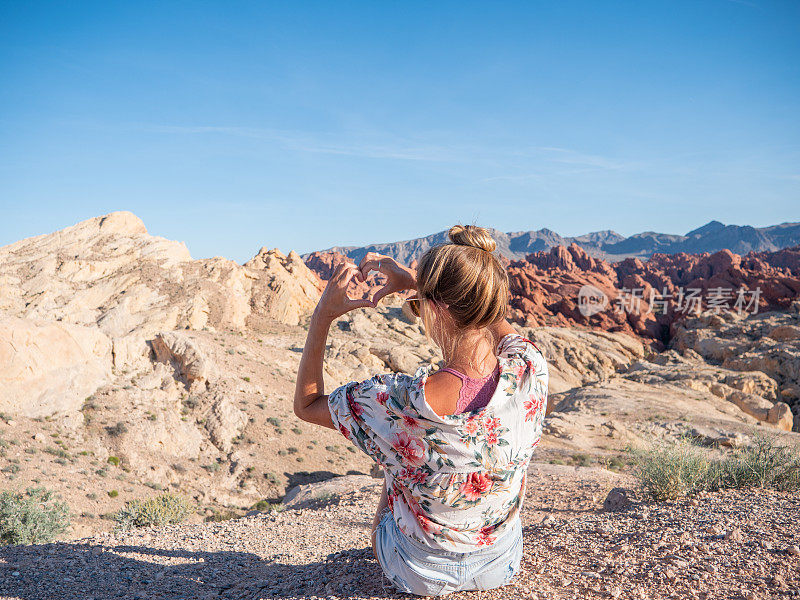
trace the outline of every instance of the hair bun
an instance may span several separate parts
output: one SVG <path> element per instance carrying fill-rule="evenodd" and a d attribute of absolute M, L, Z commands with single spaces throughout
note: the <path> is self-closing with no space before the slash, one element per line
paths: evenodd
<path fill-rule="evenodd" d="M 482 227 L 471 225 L 456 225 L 451 227 L 448 233 L 450 239 L 452 243 L 457 245 L 474 247 L 489 252 L 494 252 L 497 246 L 489 230 Z"/>

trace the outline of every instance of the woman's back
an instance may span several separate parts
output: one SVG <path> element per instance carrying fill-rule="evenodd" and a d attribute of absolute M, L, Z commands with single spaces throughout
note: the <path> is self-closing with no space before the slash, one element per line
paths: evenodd
<path fill-rule="evenodd" d="M 508 335 L 501 340 L 497 347 L 498 384 L 487 405 L 476 412 L 440 415 L 430 406 L 426 398 L 428 371 L 422 368 L 414 377 L 402 374 L 378 376 L 361 383 L 354 382 L 338 388 L 328 398 L 332 420 L 341 432 L 385 469 L 390 507 L 398 528 L 409 537 L 430 547 L 455 552 L 467 552 L 500 539 L 517 517 L 524 493 L 525 472 L 533 450 L 540 438 L 547 397 L 547 366 L 539 350 L 529 341 L 518 335 Z"/>

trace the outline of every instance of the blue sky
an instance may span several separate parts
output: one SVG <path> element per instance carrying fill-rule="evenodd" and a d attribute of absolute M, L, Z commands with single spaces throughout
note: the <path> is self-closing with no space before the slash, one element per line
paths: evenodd
<path fill-rule="evenodd" d="M 550 228 L 568 236 L 608 228 L 626 235 L 645 230 L 684 233 L 712 219 L 761 226 L 800 218 L 800 2 L 762 0 L 481 2 L 1 2 L 0 15 L 0 245 L 119 209 L 138 213 L 153 234 L 185 241 L 195 257 L 222 255 L 243 262 L 264 245 L 303 252 L 324 247 L 406 239 L 438 231 L 456 222 L 476 222 L 507 231 Z"/>

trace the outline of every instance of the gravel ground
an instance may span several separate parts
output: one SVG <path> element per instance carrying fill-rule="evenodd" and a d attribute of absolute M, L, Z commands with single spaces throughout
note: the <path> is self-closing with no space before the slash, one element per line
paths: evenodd
<path fill-rule="evenodd" d="M 624 512 L 602 512 L 602 504 L 608 489 L 628 480 L 601 469 L 532 465 L 529 475 L 528 499 L 523 517 L 525 545 L 522 573 L 508 587 L 491 591 L 453 594 L 453 599 L 546 598 L 800 598 L 800 528 L 795 521 L 800 513 L 800 497 L 761 490 L 717 493 L 674 504 L 636 503 Z M 323 507 L 257 515 L 230 521 L 101 535 L 70 542 L 0 549 L 0 598 L 33 599 L 222 599 L 409 598 L 392 590 L 368 547 L 368 530 L 377 497 L 352 492 Z"/>

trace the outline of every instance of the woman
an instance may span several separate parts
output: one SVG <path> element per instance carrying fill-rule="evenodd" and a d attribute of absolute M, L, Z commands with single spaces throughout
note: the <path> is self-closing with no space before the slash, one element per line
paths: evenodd
<path fill-rule="evenodd" d="M 505 318 L 509 295 L 507 274 L 494 253 L 496 245 L 487 229 L 473 226 L 455 226 L 449 230 L 450 243 L 431 248 L 421 259 L 416 273 L 385 256 L 368 254 L 357 268 L 352 262 L 339 265 L 328 283 L 313 316 L 299 369 L 294 404 L 295 413 L 303 420 L 336 429 L 384 468 L 385 483 L 372 528 L 372 548 L 386 576 L 402 591 L 419 595 L 441 595 L 460 590 L 492 589 L 507 583 L 520 568 L 522 537 L 519 513 L 524 495 L 526 469 L 541 432 L 547 397 L 548 368 L 538 348 L 515 332 Z M 432 374 L 424 366 L 413 376 L 405 374 L 379 375 L 362 382 L 351 382 L 324 396 L 323 355 L 328 330 L 333 321 L 354 308 L 375 306 L 386 294 L 409 289 L 417 292 L 411 308 L 422 317 L 425 331 L 442 350 L 445 366 Z M 352 279 L 361 281 L 374 269 L 386 276 L 388 283 L 370 299 L 350 299 L 345 292 Z"/>

